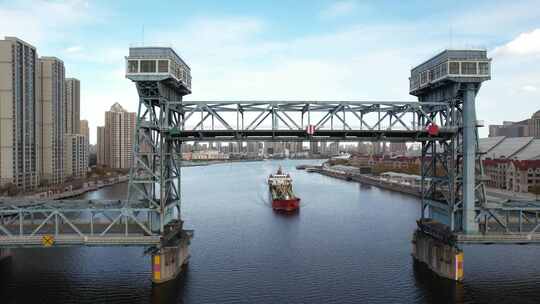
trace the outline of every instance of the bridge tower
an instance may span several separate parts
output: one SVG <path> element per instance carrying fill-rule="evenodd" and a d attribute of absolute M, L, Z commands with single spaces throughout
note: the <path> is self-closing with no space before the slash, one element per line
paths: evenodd
<path fill-rule="evenodd" d="M 127 204 L 140 200 L 158 212 L 151 212 L 148 219 L 152 232 L 161 233 L 161 245 L 153 249 L 152 258 L 153 282 L 158 283 L 175 278 L 189 258 L 188 247 L 193 231 L 183 230 L 183 222 L 181 218 L 180 166 L 181 146 L 182 142 L 171 135 L 171 131 L 178 128 L 182 120 L 180 110 L 182 97 L 191 93 L 191 81 L 190 68 L 176 53 L 171 47 L 131 47 L 126 62 L 126 77 L 135 83 L 139 97 L 138 114 L 133 149 L 133 162 L 130 173 L 129 187 Z"/>
<path fill-rule="evenodd" d="M 453 122 L 450 124 L 458 127 L 457 135 L 449 140 L 435 140 L 422 142 L 422 175 L 424 179 L 430 181 L 423 184 L 422 195 L 422 216 L 425 217 L 428 208 L 431 215 L 449 226 L 452 231 L 459 231 L 469 234 L 478 232 L 478 223 L 475 219 L 477 214 L 477 209 L 485 206 L 485 191 L 482 179 L 483 173 L 478 146 L 478 138 L 475 99 L 483 81 L 490 80 L 490 61 L 485 50 L 446 50 L 411 70 L 410 85 L 410 94 L 417 96 L 420 102 L 443 102 L 451 104 L 447 111 L 438 111 L 433 114 L 444 116 L 444 120 Z M 427 127 L 425 119 L 420 117 L 421 127 Z"/>
<path fill-rule="evenodd" d="M 490 80 L 490 61 L 485 50 L 445 50 L 411 70 L 410 83 L 410 94 L 418 97 L 419 102 L 444 102 L 450 105 L 446 111 L 435 111 L 433 115 L 441 115 L 440 120 L 458 128 L 456 135 L 449 139 L 422 141 L 422 163 L 421 167 L 422 181 L 422 214 L 420 223 L 428 217 L 445 225 L 450 233 L 479 234 L 478 218 L 486 208 L 486 196 L 483 181 L 483 170 L 479 152 L 475 99 L 483 81 Z M 449 256 L 448 252 L 439 251 L 428 254 L 426 252 L 436 247 L 451 251 L 457 265 L 462 265 L 462 254 L 455 244 L 433 244 L 434 239 L 419 237 L 418 231 L 415 235 L 416 246 L 413 255 L 422 260 L 422 252 L 427 254 L 423 258 L 432 257 L 438 254 Z M 435 272 L 453 279 L 461 279 L 463 271 L 453 267 L 446 269 L 436 269 L 432 261 L 425 261 Z M 423 115 L 418 120 L 421 128 L 431 127 Z M 441 230 L 433 233 L 441 236 Z"/>

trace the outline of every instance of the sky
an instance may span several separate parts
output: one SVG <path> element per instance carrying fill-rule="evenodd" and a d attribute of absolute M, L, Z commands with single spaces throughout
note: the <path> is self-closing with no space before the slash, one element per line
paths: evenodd
<path fill-rule="evenodd" d="M 477 97 L 477 116 L 488 124 L 500 124 L 504 120 L 516 121 L 527 118 L 540 108 L 540 1 L 450 1 L 368 1 L 354 0 L 332 1 L 328 0 L 284 1 L 222 1 L 188 0 L 164 1 L 0 0 L 0 36 L 16 36 L 35 46 L 40 56 L 57 56 L 65 62 L 66 76 L 81 79 L 81 119 L 89 120 L 92 144 L 96 142 L 95 129 L 104 123 L 104 112 L 115 102 L 134 112 L 138 101 L 135 85 L 124 77 L 125 57 L 130 46 L 143 45 L 172 46 L 191 67 L 193 92 L 186 100 L 370 100 L 416 100 L 408 92 L 410 69 L 446 48 L 486 48 L 492 60 L 492 80 L 484 83 Z M 487 126 L 479 133 L 487 137 Z"/>

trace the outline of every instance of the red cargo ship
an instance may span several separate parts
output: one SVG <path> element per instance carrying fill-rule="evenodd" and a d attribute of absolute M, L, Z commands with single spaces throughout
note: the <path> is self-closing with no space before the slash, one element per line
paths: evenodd
<path fill-rule="evenodd" d="M 300 202 L 300 198 L 297 198 L 293 192 L 292 187 L 292 178 L 287 174 L 283 173 L 280 166 L 276 174 L 270 174 L 268 181 L 270 197 L 272 203 L 272 207 L 274 210 L 287 211 L 294 211 L 299 209 Z"/>

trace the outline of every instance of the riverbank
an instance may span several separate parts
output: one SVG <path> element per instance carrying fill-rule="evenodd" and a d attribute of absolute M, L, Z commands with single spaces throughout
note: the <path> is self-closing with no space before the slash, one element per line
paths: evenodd
<path fill-rule="evenodd" d="M 417 197 L 421 197 L 421 188 L 389 181 L 373 175 L 367 174 L 357 174 L 338 170 L 334 169 L 324 166 L 301 166 L 296 167 L 301 170 L 304 169 L 308 172 L 313 172 L 321 174 L 327 176 L 343 180 L 348 181 L 356 182 L 372 186 L 375 186 L 384 189 L 398 192 L 410 195 Z"/>
<path fill-rule="evenodd" d="M 383 177 L 377 176 L 370 174 L 364 174 L 349 172 L 330 167 L 325 164 L 320 166 L 302 165 L 297 166 L 297 169 L 309 172 L 315 172 L 327 176 L 347 181 L 353 181 L 368 185 L 375 186 L 380 188 L 414 196 L 417 197 L 421 197 L 421 190 L 419 186 L 415 186 L 407 183 L 402 183 L 390 180 Z M 534 195 L 527 193 L 515 193 L 498 189 L 495 189 L 486 187 L 486 196 L 489 202 L 499 204 L 511 201 L 517 202 L 522 201 L 528 202 L 538 200 Z"/>
<path fill-rule="evenodd" d="M 234 159 L 230 160 L 211 160 L 205 161 L 207 160 L 193 161 L 181 161 L 180 167 L 184 167 L 208 166 L 211 165 L 228 163 L 243 162 L 252 162 L 263 161 L 263 159 Z"/>
<path fill-rule="evenodd" d="M 88 181 L 83 184 L 83 187 L 75 189 L 70 189 L 68 188 L 63 191 L 59 192 L 48 191 L 44 191 L 21 197 L 24 199 L 47 199 L 54 200 L 65 199 L 75 197 L 83 194 L 89 192 L 98 190 L 105 187 L 109 187 L 119 183 L 125 182 L 129 180 L 128 175 L 123 175 L 92 181 Z"/>
<path fill-rule="evenodd" d="M 238 159 L 216 160 L 195 160 L 197 161 L 189 160 L 181 161 L 181 167 L 187 167 L 206 166 L 210 165 L 230 163 L 247 162 L 258 162 L 262 161 L 281 160 L 285 160 L 289 158 L 258 158 L 256 159 Z M 294 158 L 290 158 L 289 160 L 325 160 L 328 158 L 302 158 L 298 159 Z"/>

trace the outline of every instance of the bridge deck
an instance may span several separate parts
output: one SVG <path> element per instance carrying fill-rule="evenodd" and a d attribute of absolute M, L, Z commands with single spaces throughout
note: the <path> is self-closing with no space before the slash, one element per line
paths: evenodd
<path fill-rule="evenodd" d="M 94 235 L 96 236 L 83 236 L 76 234 L 62 234 L 54 237 L 51 246 L 57 247 L 74 246 L 97 246 L 101 247 L 110 246 L 135 246 L 139 247 L 152 246 L 156 246 L 160 243 L 161 237 L 158 235 L 132 235 L 126 236 L 123 234 L 108 234 L 105 236 Z M 47 247 L 44 243 L 44 237 L 49 235 L 26 235 L 24 236 L 14 236 L 10 237 L 6 236 L 0 236 L 0 247 L 6 247 L 10 248 L 19 247 Z"/>
<path fill-rule="evenodd" d="M 456 234 L 457 242 L 461 244 L 482 244 L 486 245 L 491 244 L 540 244 L 540 233 L 497 233 L 491 232 L 493 233 L 480 234 L 474 235 L 460 234 Z"/>

